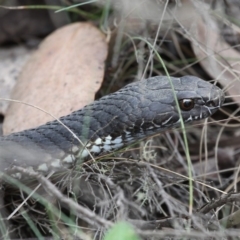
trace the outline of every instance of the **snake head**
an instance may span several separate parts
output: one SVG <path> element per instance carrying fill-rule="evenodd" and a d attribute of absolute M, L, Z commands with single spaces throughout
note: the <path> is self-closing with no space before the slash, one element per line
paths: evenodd
<path fill-rule="evenodd" d="M 180 77 L 181 86 L 176 84 L 175 90 L 181 112 L 184 122 L 188 122 L 190 121 L 203 119 L 208 117 L 215 113 L 222 105 L 224 102 L 224 92 L 217 86 L 203 80 L 199 78 L 192 76 L 186 76 L 181 78 Z M 175 113 L 177 109 L 177 104 L 175 104 Z"/>
<path fill-rule="evenodd" d="M 224 92 L 218 87 L 195 76 L 186 76 L 179 78 L 158 76 L 146 80 L 142 82 L 142 99 L 140 102 L 139 109 L 144 109 L 141 113 L 142 118 L 137 120 L 137 124 L 135 126 L 141 125 L 141 129 L 136 129 L 136 133 L 141 130 L 141 132 L 147 135 L 151 135 L 154 132 L 158 132 L 180 125 L 179 111 L 181 114 L 182 118 L 185 123 L 206 118 L 210 116 L 218 110 L 222 105 L 224 101 Z"/>

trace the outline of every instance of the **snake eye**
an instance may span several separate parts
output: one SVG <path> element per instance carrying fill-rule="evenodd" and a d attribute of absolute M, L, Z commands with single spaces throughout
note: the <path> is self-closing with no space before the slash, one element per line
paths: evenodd
<path fill-rule="evenodd" d="M 186 111 L 190 111 L 194 106 L 194 100 L 192 99 L 181 99 L 183 100 L 179 100 L 179 105 L 181 110 Z"/>

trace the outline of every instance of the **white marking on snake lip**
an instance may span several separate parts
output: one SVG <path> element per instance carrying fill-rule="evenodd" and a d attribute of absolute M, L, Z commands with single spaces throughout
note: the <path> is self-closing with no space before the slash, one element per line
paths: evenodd
<path fill-rule="evenodd" d="M 161 128 L 161 125 L 160 125 L 153 123 L 156 128 Z"/>
<path fill-rule="evenodd" d="M 162 126 L 155 124 L 153 121 L 152 124 L 154 125 L 153 129 L 155 127 L 156 128 L 160 128 Z"/>
<path fill-rule="evenodd" d="M 166 125 L 172 118 L 172 115 L 170 118 L 163 122 L 162 121 L 162 125 Z"/>
<path fill-rule="evenodd" d="M 203 107 L 207 108 L 208 111 L 210 115 L 212 114 L 210 109 L 208 108 L 210 107 L 205 106 Z M 202 115 L 202 112 L 201 113 Z"/>
<path fill-rule="evenodd" d="M 186 122 L 194 120 L 193 119 L 191 115 L 190 116 L 186 121 Z"/>
<path fill-rule="evenodd" d="M 70 154 L 66 156 L 63 160 L 64 163 L 72 163 L 74 161 L 75 157 L 72 155 Z"/>
<path fill-rule="evenodd" d="M 48 167 L 46 163 L 42 163 L 44 164 L 39 165 L 37 169 L 38 169 L 38 171 L 48 172 L 46 171 L 48 171 Z"/>
<path fill-rule="evenodd" d="M 179 117 L 178 121 L 175 122 L 175 124 L 177 124 L 181 122 Z"/>
<path fill-rule="evenodd" d="M 51 164 L 52 167 L 57 168 L 61 168 L 61 163 L 60 159 L 55 159 Z"/>

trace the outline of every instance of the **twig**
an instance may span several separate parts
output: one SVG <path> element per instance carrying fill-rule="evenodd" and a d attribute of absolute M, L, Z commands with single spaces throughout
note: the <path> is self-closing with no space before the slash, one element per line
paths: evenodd
<path fill-rule="evenodd" d="M 70 208 L 74 210 L 74 211 L 78 217 L 82 218 L 91 225 L 94 225 L 98 227 L 109 228 L 114 225 L 113 224 L 113 223 L 107 220 L 100 217 L 93 212 L 88 209 L 83 207 L 72 200 L 72 199 L 68 198 L 59 191 L 55 185 L 50 182 L 47 178 L 40 174 L 34 171 L 30 171 L 26 169 L 19 167 L 13 167 L 12 169 L 14 170 L 30 177 L 35 177 L 42 185 L 44 187 L 54 196 L 55 196 L 57 200 L 61 203 L 66 205 Z"/>

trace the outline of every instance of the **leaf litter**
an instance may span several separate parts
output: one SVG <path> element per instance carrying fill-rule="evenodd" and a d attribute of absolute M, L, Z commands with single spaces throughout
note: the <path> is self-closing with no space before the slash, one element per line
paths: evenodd
<path fill-rule="evenodd" d="M 66 195 L 58 197 L 59 193 L 51 192 L 58 201 L 59 205 L 63 202 L 67 203 L 68 198 L 75 199 L 79 205 L 91 210 L 94 214 L 90 218 L 87 214 L 72 219 L 77 223 L 74 229 L 78 228 L 89 233 L 92 239 L 102 239 L 109 222 L 113 223 L 124 220 L 133 225 L 137 233 L 144 239 L 218 239 L 239 239 L 239 224 L 238 209 L 239 193 L 232 193 L 233 189 L 237 190 L 238 177 L 237 160 L 239 158 L 238 149 L 231 148 L 231 141 L 225 136 L 230 135 L 238 128 L 234 126 L 232 133 L 224 124 L 224 131 L 221 135 L 221 123 L 210 124 L 206 122 L 198 126 L 187 126 L 189 145 L 193 163 L 194 181 L 193 206 L 189 206 L 189 183 L 184 149 L 181 132 L 173 130 L 153 139 L 151 143 L 136 145 L 134 151 L 130 149 L 115 154 L 111 157 L 103 157 L 86 163 L 79 169 L 65 173 L 50 180 Z M 134 41 L 135 48 L 143 53 L 138 59 L 140 61 L 134 66 L 134 62 L 127 61 L 133 48 L 131 44 L 125 44 L 118 55 L 120 63 L 114 66 L 127 66 L 128 74 L 117 69 L 126 80 L 133 79 L 137 72 L 141 75 L 141 70 L 137 71 L 139 62 L 145 63 L 144 55 L 149 53 L 143 42 Z M 33 215 L 32 219 L 35 225 L 43 229 L 43 234 L 52 229 L 52 224 L 46 216 L 43 222 L 43 216 L 46 212 L 45 206 L 36 201 L 26 201 L 27 193 L 21 193 L 14 194 L 21 196 L 19 201 L 25 201 L 29 206 L 28 210 Z M 186 65 L 187 61 L 180 65 L 168 58 L 172 54 L 175 58 L 173 48 L 165 48 L 165 36 L 168 42 L 170 34 L 163 32 L 157 41 L 161 43 L 155 47 L 163 53 L 170 52 L 166 62 L 172 63 L 173 69 L 181 71 L 181 66 L 186 67 L 185 72 L 189 72 Z M 181 1 L 180 7 L 185 8 L 184 19 L 190 18 L 200 11 L 204 12 L 204 6 L 192 8 L 192 4 L 186 8 L 184 4 L 190 1 Z M 12 213 L 20 198 L 15 198 L 11 191 L 7 191 L 5 202 L 13 204 L 8 207 Z M 186 25 L 179 24 L 179 28 L 190 41 L 190 44 L 196 44 L 197 41 Z M 147 73 L 164 74 L 161 68 L 154 64 L 157 59 L 153 59 Z M 153 39 L 155 35 L 150 35 L 150 30 L 155 28 L 145 23 L 147 27 L 139 33 Z M 218 143 L 224 148 L 219 149 L 217 138 L 218 133 L 227 140 L 230 145 L 227 150 L 222 141 Z M 57 222 L 54 229 L 60 236 L 65 236 L 61 223 Z M 72 206 L 61 204 L 59 216 L 66 212 Z M 27 226 L 17 215 L 12 218 L 21 226 Z M 49 189 L 47 180 L 41 181 L 44 189 Z M 213 118 L 219 120 L 222 116 L 220 111 Z M 225 162 L 224 172 L 217 166 Z M 214 147 L 217 151 L 222 159 L 218 159 L 215 155 Z M 189 215 L 189 207 L 193 207 L 193 214 Z M 175 25 L 167 24 L 167 30 L 170 25 L 176 31 Z M 181 20 L 178 14 L 171 16 L 177 16 L 176 22 Z M 151 152 L 151 154 L 140 154 L 145 151 Z M 24 171 L 26 175 L 31 175 L 31 172 Z M 164 150 L 158 146 L 166 146 Z M 192 23 L 198 18 L 193 17 Z M 98 219 L 93 218 L 97 213 Z M 228 224 L 221 224 L 224 220 Z M 207 44 L 203 42 L 198 46 Z M 226 83 L 225 88 L 230 88 Z M 130 15 L 127 21 L 131 21 Z M 72 236 L 69 230 L 68 236 Z M 199 67 L 197 73 L 201 72 Z M 165 9 L 162 4 L 161 9 Z M 23 231 L 23 236 L 27 233 Z"/>

